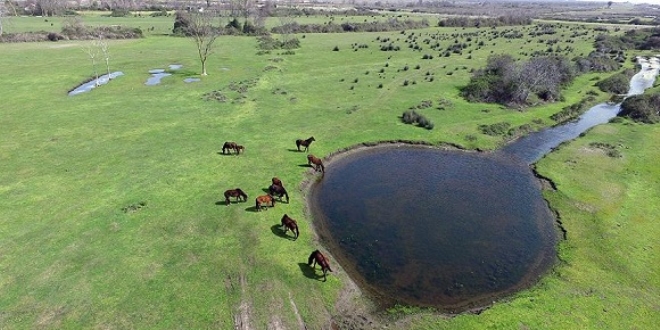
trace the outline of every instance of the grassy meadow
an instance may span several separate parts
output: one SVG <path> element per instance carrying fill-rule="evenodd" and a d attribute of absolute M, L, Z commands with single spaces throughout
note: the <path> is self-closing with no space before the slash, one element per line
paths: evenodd
<path fill-rule="evenodd" d="M 592 85 L 600 76 L 593 74 L 578 77 L 565 93 L 565 102 L 520 111 L 490 104 L 466 103 L 458 92 L 490 54 L 509 53 L 520 58 L 549 47 L 543 40 L 560 38 L 555 46 L 572 47 L 568 57 L 589 53 L 595 32 L 575 38 L 559 37 L 578 25 L 565 23 L 557 35 L 515 39 L 489 38 L 489 32 L 523 27 L 488 29 L 437 28 L 400 32 L 297 35 L 302 47 L 287 56 L 281 50 L 258 56 L 257 41 L 252 37 L 221 36 L 208 63 L 208 75 L 191 84 L 182 79 L 198 76 L 200 67 L 193 41 L 167 36 L 174 18 L 111 18 L 85 17 L 86 24 L 123 24 L 154 28 L 144 39 L 110 41 L 110 69 L 125 74 L 87 93 L 69 97 L 67 92 L 94 75 L 93 64 L 83 49 L 90 44 L 84 41 L 1 44 L 0 101 L 0 329 L 124 328 L 247 329 L 329 329 L 333 324 L 342 328 L 393 328 L 648 329 L 660 322 L 660 255 L 653 243 L 660 230 L 656 221 L 660 213 L 659 174 L 654 162 L 660 156 L 658 127 L 626 123 L 604 125 L 546 157 L 537 165 L 539 172 L 555 181 L 559 190 L 544 192 L 552 208 L 558 211 L 568 235 L 558 246 L 559 264 L 533 288 L 501 300 L 481 313 L 450 317 L 430 311 L 404 308 L 373 314 L 367 300 L 358 294 L 339 264 L 324 284 L 304 264 L 310 252 L 320 247 L 306 211 L 302 182 L 317 179 L 306 165 L 305 153 L 296 152 L 295 140 L 315 136 L 309 152 L 320 157 L 362 142 L 403 139 L 453 143 L 471 149 L 496 149 L 505 139 L 480 133 L 477 126 L 502 122 L 539 128 L 555 123 L 548 117 L 595 90 L 601 100 L 608 98 Z M 282 179 L 292 199 L 264 212 L 254 212 L 254 198 L 264 193 L 274 175 Z M 58 19 L 13 18 L 6 32 L 58 29 Z M 432 131 L 401 123 L 399 115 L 425 101 L 432 101 L 433 107 L 416 110 L 436 124 Z M 295 242 L 283 237 L 277 227 L 284 213 L 298 220 L 302 236 Z M 458 41 L 471 44 L 461 55 L 442 56 L 422 42 L 433 37 L 445 48 Z M 149 69 L 166 68 L 173 63 L 184 66 L 155 86 L 145 86 Z M 239 187 L 249 194 L 248 202 L 224 205 L 223 191 Z M 220 154 L 223 141 L 236 141 L 247 149 L 239 157 Z M 611 143 L 621 151 L 622 158 L 610 158 L 589 142 Z M 401 51 L 380 51 L 381 40 L 389 38 Z M 223 101 L 204 97 L 211 91 Z M 409 38 L 424 49 L 413 50 Z M 476 33 L 468 43 L 466 33 Z M 428 52 L 434 59 L 421 59 Z"/>

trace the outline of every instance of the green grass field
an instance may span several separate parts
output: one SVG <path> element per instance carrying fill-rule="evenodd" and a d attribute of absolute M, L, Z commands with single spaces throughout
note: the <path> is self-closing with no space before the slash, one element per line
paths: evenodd
<path fill-rule="evenodd" d="M 560 263 L 533 288 L 502 300 L 480 314 L 465 314 L 454 317 L 402 307 L 391 313 L 372 315 L 367 300 L 353 293 L 351 281 L 338 265 L 326 283 L 313 279 L 303 264 L 311 251 L 320 247 L 306 211 L 302 181 L 314 179 L 303 154 L 293 150 L 296 138 L 316 137 L 309 152 L 321 157 L 361 142 L 399 139 L 454 143 L 472 149 L 494 149 L 503 143 L 502 138 L 479 134 L 478 125 L 507 121 L 515 126 L 532 123 L 538 128 L 553 124 L 548 116 L 581 99 L 593 86 L 595 74 L 579 77 L 565 93 L 566 102 L 520 111 L 496 105 L 465 103 L 458 90 L 468 82 L 471 69 L 479 69 L 490 54 L 540 50 L 548 46 L 535 40 L 479 37 L 486 45 L 463 55 L 437 56 L 437 52 L 412 50 L 405 41 L 412 32 L 422 40 L 436 34 L 447 37 L 439 42 L 448 47 L 464 32 L 480 32 L 475 29 L 436 28 L 405 32 L 297 35 L 303 46 L 292 55 L 279 54 L 257 55 L 257 41 L 250 37 L 221 37 L 208 64 L 209 75 L 192 84 L 182 80 L 200 72 L 195 46 L 191 40 L 158 35 L 169 31 L 173 18 L 128 18 L 129 26 L 158 26 L 146 39 L 110 41 L 110 68 L 125 75 L 87 93 L 69 97 L 66 93 L 93 75 L 92 63 L 83 50 L 87 42 L 0 44 L 0 80 L 7 85 L 0 90 L 0 303 L 0 329 L 102 328 L 106 329 L 217 328 L 294 329 L 303 323 L 310 329 L 370 327 L 362 318 L 392 328 L 649 329 L 660 322 L 660 259 L 653 239 L 658 235 L 659 174 L 654 162 L 659 156 L 657 127 L 632 124 L 607 124 L 540 161 L 538 171 L 554 180 L 560 190 L 544 194 L 560 215 L 569 236 L 558 246 Z M 283 179 L 292 201 L 264 212 L 253 212 L 253 199 L 267 188 L 273 175 Z M 444 110 L 433 108 L 418 110 L 435 123 L 433 131 L 402 124 L 397 116 L 426 100 L 450 102 Z M 302 235 L 296 242 L 281 238 L 275 228 L 284 212 L 298 220 Z M 172 63 L 184 66 L 157 86 L 145 86 L 149 69 L 165 68 Z M 238 187 L 248 192 L 248 202 L 224 206 L 222 192 Z M 593 141 L 618 145 L 623 158 L 611 158 L 588 144 Z M 236 141 L 247 148 L 241 156 L 219 155 L 223 141 Z M 594 33 L 571 42 L 573 56 L 589 52 Z M 31 23 L 44 18 L 13 18 L 11 27 L 42 30 Z M 389 38 L 402 47 L 399 52 L 380 52 L 378 39 Z M 204 100 L 204 94 L 218 90 L 227 101 Z M 88 24 L 99 24 L 107 18 L 97 17 Z M 247 86 L 241 94 L 232 88 L 237 85 Z M 421 59 L 426 52 L 434 54 L 433 60 Z M 367 44 L 368 48 L 353 49 L 353 44 Z"/>

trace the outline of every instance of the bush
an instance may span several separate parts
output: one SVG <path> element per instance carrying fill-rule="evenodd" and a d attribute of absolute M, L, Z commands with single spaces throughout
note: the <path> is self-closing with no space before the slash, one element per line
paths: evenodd
<path fill-rule="evenodd" d="M 494 136 L 503 135 L 507 133 L 511 125 L 510 123 L 506 122 L 499 122 L 501 123 L 497 123 L 489 125 L 479 125 L 479 129 L 482 133 L 487 135 Z"/>
<path fill-rule="evenodd" d="M 595 84 L 600 88 L 601 91 L 616 94 L 625 94 L 628 92 L 630 84 L 630 80 L 635 73 L 635 71 L 631 69 L 627 69 L 622 72 L 615 74 L 608 78 L 602 80 Z"/>
<path fill-rule="evenodd" d="M 621 110 L 618 115 L 632 119 L 633 121 L 647 123 L 651 124 L 660 122 L 660 94 L 648 94 L 632 96 L 625 99 L 621 105 Z"/>
<path fill-rule="evenodd" d="M 425 128 L 429 130 L 433 129 L 434 128 L 434 124 L 429 120 L 425 117 L 417 113 L 413 110 L 406 110 L 408 111 L 404 112 L 401 118 L 402 121 L 407 124 L 417 124 L 417 126 Z"/>

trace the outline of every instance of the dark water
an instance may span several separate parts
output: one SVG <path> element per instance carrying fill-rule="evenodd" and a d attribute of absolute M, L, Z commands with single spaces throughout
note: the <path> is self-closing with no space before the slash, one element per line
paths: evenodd
<path fill-rule="evenodd" d="M 356 281 L 387 305 L 399 302 L 419 306 L 435 306 L 448 311 L 457 311 L 490 303 L 494 297 L 511 292 L 538 278 L 553 263 L 556 234 L 553 217 L 540 193 L 539 184 L 526 164 L 513 162 L 493 155 L 407 146 L 371 148 L 333 163 L 323 179 L 312 190 L 312 209 L 319 231 L 333 254 Z"/>
<path fill-rule="evenodd" d="M 575 121 L 559 126 L 540 131 L 529 135 L 518 140 L 502 148 L 501 152 L 517 158 L 529 164 L 534 163 L 565 141 L 573 140 L 590 128 L 600 124 L 606 123 L 620 112 L 620 104 L 607 104 L 603 103 L 593 107 L 586 112 Z M 658 72 L 658 64 L 657 59 L 653 58 L 649 60 L 640 57 L 638 60 L 642 70 L 631 79 L 628 96 L 642 94 L 645 89 L 652 87 Z"/>

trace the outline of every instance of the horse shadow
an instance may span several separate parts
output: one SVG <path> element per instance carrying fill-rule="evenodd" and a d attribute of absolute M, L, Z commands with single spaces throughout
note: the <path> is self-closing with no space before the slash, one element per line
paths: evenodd
<path fill-rule="evenodd" d="M 245 203 L 247 201 L 231 200 L 229 205 L 237 204 L 241 203 Z M 224 200 L 220 200 L 215 202 L 215 205 L 227 205 L 226 201 Z"/>
<path fill-rule="evenodd" d="M 250 212 L 255 212 L 255 213 L 259 212 L 257 208 L 255 207 L 257 206 L 250 206 L 251 207 L 247 207 L 245 210 L 245 211 Z"/>
<path fill-rule="evenodd" d="M 322 281 L 323 276 L 321 273 L 320 277 L 316 272 L 315 269 L 306 263 L 298 263 L 298 265 L 300 269 L 304 276 L 310 279 L 314 279 L 317 280 Z"/>
<path fill-rule="evenodd" d="M 271 226 L 271 231 L 277 236 L 283 238 L 285 238 L 292 241 L 294 240 L 294 237 L 289 235 L 281 229 L 283 227 L 279 224 L 274 224 L 276 225 Z"/>
<path fill-rule="evenodd" d="M 262 191 L 266 193 L 269 193 L 270 191 L 270 189 L 268 188 L 262 188 Z"/>
<path fill-rule="evenodd" d="M 306 163 L 304 164 L 300 164 L 297 166 L 302 167 L 310 168 L 314 167 L 310 164 Z"/>
<path fill-rule="evenodd" d="M 300 150 L 291 148 L 286 150 L 290 151 L 288 152 L 303 152 L 303 150 Z"/>
<path fill-rule="evenodd" d="M 236 156 L 239 155 L 234 153 L 228 152 L 230 153 L 223 153 L 222 151 L 218 151 L 217 154 L 223 156 Z"/>

